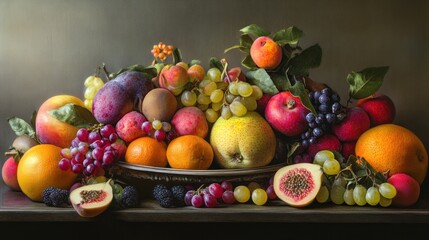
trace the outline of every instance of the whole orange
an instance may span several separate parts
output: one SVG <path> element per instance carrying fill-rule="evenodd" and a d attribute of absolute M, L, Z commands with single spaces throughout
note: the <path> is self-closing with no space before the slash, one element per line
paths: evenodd
<path fill-rule="evenodd" d="M 194 135 L 185 135 L 174 139 L 168 146 L 167 151 L 167 157 L 169 165 L 173 168 L 179 169 L 198 170 L 204 170 L 208 169 L 211 165 L 213 160 L 214 155 L 213 150 L 210 144 L 201 137 Z"/>
<path fill-rule="evenodd" d="M 166 146 L 164 142 L 159 142 L 155 139 L 150 137 L 141 137 L 132 141 L 127 148 L 125 156 L 125 161 L 129 163 L 143 165 L 147 166 L 162 167 L 166 167 L 168 163 L 166 156 Z"/>
<path fill-rule="evenodd" d="M 61 148 L 57 146 L 49 144 L 40 144 L 29 149 L 20 160 L 18 165 L 17 176 L 19 184 L 23 193 L 33 201 L 42 201 L 42 194 L 45 189 L 49 187 L 54 187 L 68 190 L 75 181 L 77 176 L 71 170 L 65 171 L 62 170 L 57 166 L 61 158 L 60 154 Z"/>
<path fill-rule="evenodd" d="M 428 155 L 424 145 L 418 137 L 410 130 L 394 124 L 384 124 L 371 128 L 362 134 L 357 141 L 355 150 L 356 156 L 364 158 L 375 170 L 383 172 L 389 171 L 390 176 L 396 173 L 405 173 L 411 176 L 421 184 L 426 176 L 428 165 Z"/>

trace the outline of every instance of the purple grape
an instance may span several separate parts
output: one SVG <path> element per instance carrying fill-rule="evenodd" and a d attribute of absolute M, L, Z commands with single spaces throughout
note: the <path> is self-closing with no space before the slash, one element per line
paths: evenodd
<path fill-rule="evenodd" d="M 92 153 L 92 157 L 96 160 L 97 160 L 101 161 L 103 158 L 104 150 L 102 148 L 96 147 L 98 148 L 93 149 Z"/>
<path fill-rule="evenodd" d="M 326 104 L 323 104 L 319 105 L 318 109 L 320 113 L 324 113 L 324 114 L 328 112 L 329 110 L 329 106 Z"/>
<path fill-rule="evenodd" d="M 322 136 L 323 134 L 323 130 L 321 128 L 317 127 L 315 129 L 314 127 L 312 134 L 313 132 L 313 136 L 315 136 L 317 138 Z"/>
<path fill-rule="evenodd" d="M 101 167 L 102 164 L 100 160 L 94 160 L 93 163 L 95 167 L 96 165 L 96 169 L 97 168 Z"/>
<path fill-rule="evenodd" d="M 78 138 L 76 137 L 72 140 L 71 145 L 71 147 L 78 147 L 79 142 L 80 142 Z"/>
<path fill-rule="evenodd" d="M 328 122 L 330 124 L 334 123 L 336 119 L 336 115 L 331 113 L 327 113 L 329 114 L 326 114 L 326 122 Z"/>
<path fill-rule="evenodd" d="M 149 132 L 150 134 L 152 130 L 152 126 L 151 122 L 147 121 L 143 122 L 143 123 L 141 127 L 142 130 L 149 134 Z"/>
<path fill-rule="evenodd" d="M 84 168 L 82 164 L 78 163 L 73 165 L 72 166 L 72 171 L 77 174 L 83 173 L 82 172 Z"/>
<path fill-rule="evenodd" d="M 223 190 L 222 186 L 218 183 L 213 183 L 209 185 L 208 189 L 210 194 L 216 198 L 219 199 L 221 198 L 224 190 Z"/>
<path fill-rule="evenodd" d="M 78 147 L 72 147 L 71 149 L 70 147 L 70 152 L 72 157 L 76 156 L 77 153 L 79 153 Z"/>
<path fill-rule="evenodd" d="M 93 159 L 85 158 L 82 164 L 83 164 L 84 167 L 87 167 L 89 164 L 93 164 Z"/>
<path fill-rule="evenodd" d="M 331 99 L 327 96 L 329 95 L 323 94 L 322 93 L 318 99 L 319 102 L 323 105 L 323 104 L 327 104 L 330 100 Z"/>
<path fill-rule="evenodd" d="M 339 102 L 340 100 L 340 98 L 338 94 L 335 93 L 331 95 L 331 98 L 333 102 Z"/>
<path fill-rule="evenodd" d="M 332 93 L 331 92 L 329 88 L 325 88 L 321 90 L 321 93 L 328 96 Z"/>
<path fill-rule="evenodd" d="M 82 154 L 86 154 L 88 152 L 89 148 L 88 144 L 85 142 L 80 142 L 78 147 L 78 151 Z"/>
<path fill-rule="evenodd" d="M 310 145 L 311 144 L 313 144 L 317 143 L 317 138 L 313 137 L 312 136 L 309 140 Z"/>
<path fill-rule="evenodd" d="M 71 163 L 69 159 L 64 158 L 60 160 L 59 163 L 59 168 L 64 171 L 66 171 L 70 169 L 71 165 Z"/>
<path fill-rule="evenodd" d="M 317 100 L 318 100 L 321 95 L 321 92 L 319 91 L 315 91 L 314 94 L 314 99 Z"/>
<path fill-rule="evenodd" d="M 307 148 L 309 145 L 309 140 L 305 139 L 301 141 L 301 143 L 302 147 Z"/>
<path fill-rule="evenodd" d="M 236 201 L 235 200 L 234 194 L 232 190 L 227 190 L 223 192 L 222 197 L 222 201 L 226 204 L 232 204 Z"/>
<path fill-rule="evenodd" d="M 76 135 L 78 139 L 82 142 L 87 142 L 88 140 L 89 135 L 89 131 L 87 129 L 83 128 L 82 128 L 80 129 L 79 129 Z"/>
<path fill-rule="evenodd" d="M 76 162 L 80 163 L 84 163 L 83 162 L 85 158 L 85 155 L 80 153 L 78 153 L 74 156 L 74 160 L 75 158 Z"/>
<path fill-rule="evenodd" d="M 226 191 L 227 190 L 233 190 L 233 186 L 231 182 L 229 181 L 224 181 L 221 183 L 221 187 Z"/>
<path fill-rule="evenodd" d="M 311 112 L 307 114 L 306 116 L 306 120 L 309 124 L 310 123 L 315 121 L 315 115 Z"/>
<path fill-rule="evenodd" d="M 114 161 L 114 154 L 110 151 L 106 152 L 105 152 L 102 159 L 102 164 L 103 166 L 107 166 L 111 165 Z"/>
<path fill-rule="evenodd" d="M 273 185 L 269 185 L 266 190 L 267 196 L 268 194 L 268 199 L 271 200 L 275 200 L 277 197 L 276 193 L 275 193 Z"/>
<path fill-rule="evenodd" d="M 87 151 L 87 153 L 85 155 L 86 158 L 93 158 L 92 155 L 92 150 L 91 150 Z"/>
<path fill-rule="evenodd" d="M 339 102 L 334 102 L 336 103 L 333 103 L 331 107 L 332 113 L 337 114 L 340 112 L 341 108 L 341 106 Z"/>
<path fill-rule="evenodd" d="M 203 197 L 205 206 L 209 208 L 214 208 L 217 204 L 217 198 L 211 194 L 210 193 L 208 194 L 204 194 L 204 196 Z M 222 195 L 221 196 L 222 198 Z"/>
<path fill-rule="evenodd" d="M 193 205 L 192 204 L 192 199 L 195 194 L 195 191 L 193 190 L 188 190 L 185 195 L 185 196 L 184 200 L 186 205 L 189 206 Z"/>
<path fill-rule="evenodd" d="M 94 131 L 95 132 L 90 132 L 88 137 L 88 141 L 90 144 L 98 140 L 101 140 L 101 136 L 98 132 Z"/>
<path fill-rule="evenodd" d="M 201 195 L 197 194 L 195 195 L 193 195 L 191 201 L 192 206 L 198 208 L 202 207 L 204 203 L 203 197 Z"/>
<path fill-rule="evenodd" d="M 155 139 L 159 142 L 163 141 L 165 139 L 166 135 L 164 131 L 162 130 L 156 130 L 154 134 Z"/>
<path fill-rule="evenodd" d="M 309 154 L 307 153 L 303 153 L 302 156 L 302 161 L 306 163 L 312 163 L 313 161 L 313 160 Z"/>
<path fill-rule="evenodd" d="M 104 126 L 100 129 L 100 133 L 102 137 L 108 139 L 111 134 L 116 133 L 115 127 L 113 125 L 109 124 L 108 124 Z"/>
<path fill-rule="evenodd" d="M 90 175 L 95 172 L 93 171 L 97 168 L 93 165 L 95 164 L 90 163 L 92 164 L 89 164 L 88 167 L 87 165 L 85 169 L 87 173 L 89 173 Z"/>
<path fill-rule="evenodd" d="M 109 136 L 109 141 L 112 143 L 116 141 L 118 137 L 116 133 L 114 133 Z"/>
<path fill-rule="evenodd" d="M 103 147 L 103 140 L 98 140 L 94 141 L 93 143 L 91 143 L 90 147 L 94 149 L 96 148 L 100 148 Z"/>

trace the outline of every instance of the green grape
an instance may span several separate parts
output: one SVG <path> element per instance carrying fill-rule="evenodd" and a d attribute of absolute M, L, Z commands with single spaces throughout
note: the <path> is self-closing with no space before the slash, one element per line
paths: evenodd
<path fill-rule="evenodd" d="M 222 109 L 223 103 L 222 101 L 217 103 L 213 103 L 212 102 L 211 107 L 214 111 L 218 111 Z"/>
<path fill-rule="evenodd" d="M 92 110 L 92 108 L 93 100 L 91 99 L 85 99 L 84 102 L 85 107 L 90 110 Z"/>
<path fill-rule="evenodd" d="M 240 96 L 244 97 L 248 97 L 253 93 L 253 89 L 249 83 L 240 81 L 239 80 L 237 89 Z"/>
<path fill-rule="evenodd" d="M 84 86 L 86 87 L 93 86 L 95 78 L 95 76 L 90 76 L 86 78 L 84 82 Z"/>
<path fill-rule="evenodd" d="M 218 89 L 226 90 L 228 86 L 228 83 L 226 82 L 221 81 L 223 82 L 216 82 L 216 84 Z"/>
<path fill-rule="evenodd" d="M 324 203 L 328 201 L 330 196 L 329 190 L 328 189 L 326 185 L 323 185 L 319 190 L 316 196 L 316 201 L 320 203 Z"/>
<path fill-rule="evenodd" d="M 336 175 L 340 172 L 341 168 L 341 167 L 338 161 L 334 159 L 327 159 L 323 164 L 323 171 L 328 175 Z"/>
<path fill-rule="evenodd" d="M 250 198 L 250 191 L 247 187 L 243 185 L 238 185 L 240 186 L 235 187 L 234 192 L 234 196 L 237 201 L 241 203 L 243 203 L 247 202 Z"/>
<path fill-rule="evenodd" d="M 162 122 L 162 130 L 167 133 L 168 132 L 172 129 L 172 127 L 170 123 L 168 122 Z"/>
<path fill-rule="evenodd" d="M 392 199 L 389 199 L 382 196 L 380 196 L 380 198 L 379 205 L 383 207 L 387 207 L 391 205 L 392 203 Z"/>
<path fill-rule="evenodd" d="M 317 164 L 321 166 L 323 166 L 323 164 L 326 160 L 331 159 L 335 159 L 335 157 L 333 153 L 331 151 L 327 150 L 323 150 L 318 152 L 317 152 L 314 158 L 313 163 Z"/>
<path fill-rule="evenodd" d="M 224 96 L 224 92 L 222 90 L 218 89 L 214 90 L 210 95 L 210 99 L 212 103 L 217 103 L 222 101 Z"/>
<path fill-rule="evenodd" d="M 332 202 L 338 205 L 340 205 L 344 203 L 344 193 L 346 190 L 344 186 L 333 184 L 331 188 L 330 194 L 330 198 Z"/>
<path fill-rule="evenodd" d="M 347 182 L 344 177 L 340 176 L 337 176 L 334 181 L 333 185 L 338 185 L 344 187 L 346 187 Z"/>
<path fill-rule="evenodd" d="M 253 190 L 251 196 L 253 203 L 259 206 L 263 205 L 267 202 L 268 198 L 266 191 L 260 188 L 256 188 L 258 189 Z"/>
<path fill-rule="evenodd" d="M 198 104 L 197 106 L 200 110 L 205 111 L 208 109 L 209 105 L 207 104 Z"/>
<path fill-rule="evenodd" d="M 197 102 L 200 104 L 204 104 L 207 105 L 211 103 L 210 97 L 208 95 L 204 94 L 199 94 L 197 98 Z"/>
<path fill-rule="evenodd" d="M 207 75 L 208 79 L 209 79 L 214 82 L 219 82 L 223 81 L 221 79 L 221 71 L 217 68 L 211 68 L 207 71 Z"/>
<path fill-rule="evenodd" d="M 197 96 L 194 92 L 187 90 L 185 90 L 181 95 L 181 101 L 183 105 L 187 107 L 195 105 L 197 100 Z"/>
<path fill-rule="evenodd" d="M 229 83 L 228 89 L 231 94 L 235 95 L 239 95 L 238 90 L 238 82 L 236 81 L 232 81 L 234 82 Z"/>
<path fill-rule="evenodd" d="M 217 86 L 215 82 L 212 82 L 208 83 L 208 84 L 204 86 L 203 91 L 205 95 L 210 96 L 212 92 L 216 90 L 217 88 Z"/>
<path fill-rule="evenodd" d="M 262 98 L 263 94 L 262 90 L 257 86 L 256 85 L 252 85 L 253 91 L 251 95 L 249 96 L 257 100 L 260 100 L 258 99 Z"/>
<path fill-rule="evenodd" d="M 246 115 L 247 111 L 247 109 L 241 102 L 237 101 L 233 101 L 229 106 L 231 111 L 233 115 L 240 117 Z"/>
<path fill-rule="evenodd" d="M 221 113 L 221 117 L 226 120 L 228 120 L 231 116 L 232 118 L 232 113 L 229 106 L 228 105 L 224 105 L 222 108 Z"/>
<path fill-rule="evenodd" d="M 356 204 L 353 197 L 353 189 L 346 189 L 346 191 L 345 191 L 343 196 L 344 200 L 344 201 L 346 204 L 351 206 Z"/>
<path fill-rule="evenodd" d="M 226 93 L 228 94 L 225 94 L 225 98 L 227 102 L 228 103 L 232 103 L 236 96 L 230 93 Z"/>
<path fill-rule="evenodd" d="M 249 189 L 251 193 L 256 189 L 261 188 L 260 184 L 256 182 L 252 181 L 253 182 L 250 182 L 247 186 Z"/>
<path fill-rule="evenodd" d="M 152 125 L 153 129 L 158 130 L 162 129 L 162 122 L 158 120 L 154 120 L 152 123 Z"/>
<path fill-rule="evenodd" d="M 368 189 L 365 196 L 366 201 L 369 205 L 374 206 L 378 204 L 380 200 L 380 195 L 379 191 L 377 187 L 371 186 L 373 187 L 368 188 Z"/>
<path fill-rule="evenodd" d="M 95 178 L 95 182 L 98 183 L 100 183 L 107 182 L 107 178 L 104 176 L 98 176 Z"/>
<path fill-rule="evenodd" d="M 212 123 L 217 122 L 215 121 L 219 118 L 219 114 L 217 112 L 210 108 L 209 108 L 205 111 L 205 115 L 208 122 Z"/>
<path fill-rule="evenodd" d="M 87 99 L 93 99 L 97 91 L 97 89 L 96 89 L 92 86 L 88 86 L 85 90 L 84 94 L 84 98 Z"/>
<path fill-rule="evenodd" d="M 212 82 L 210 79 L 203 79 L 199 84 L 199 88 L 203 89 L 205 86 Z"/>
<path fill-rule="evenodd" d="M 364 206 L 367 202 L 366 201 L 366 194 L 367 190 L 364 186 L 357 184 L 359 185 L 356 185 L 353 191 L 353 198 L 356 204 L 360 206 Z"/>
<path fill-rule="evenodd" d="M 246 98 L 241 98 L 241 101 L 239 102 L 243 103 L 243 104 L 248 110 L 249 111 L 255 111 L 257 108 L 257 103 L 255 99 L 251 97 L 244 97 Z"/>
<path fill-rule="evenodd" d="M 389 199 L 393 199 L 396 195 L 397 192 L 395 187 L 391 184 L 387 182 L 380 184 L 379 189 L 380 194 L 385 198 Z"/>
<path fill-rule="evenodd" d="M 94 77 L 94 79 L 93 84 L 92 84 L 95 89 L 97 89 L 97 91 L 102 87 L 104 86 L 104 83 L 102 79 L 98 77 Z"/>

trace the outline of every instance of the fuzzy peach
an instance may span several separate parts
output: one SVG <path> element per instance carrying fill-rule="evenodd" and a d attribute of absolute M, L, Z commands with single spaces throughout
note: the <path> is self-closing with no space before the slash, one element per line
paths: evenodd
<path fill-rule="evenodd" d="M 172 122 L 171 120 L 172 125 L 179 136 L 184 135 L 196 135 L 205 138 L 208 133 L 208 124 L 205 115 L 199 108 L 195 107 L 185 107 L 176 112 L 176 113 L 173 117 Z"/>
<path fill-rule="evenodd" d="M 84 104 L 82 100 L 76 97 L 68 95 L 56 95 L 46 100 L 40 107 L 37 113 L 36 122 L 36 132 L 39 139 L 41 143 L 52 144 L 64 148 L 69 147 L 71 142 L 75 138 L 78 128 L 67 123 L 61 121 L 57 119 L 50 114 L 50 111 L 60 108 L 69 103 L 78 105 L 85 108 Z"/>
<path fill-rule="evenodd" d="M 2 167 L 2 176 L 3 180 L 8 187 L 13 190 L 17 191 L 21 191 L 21 189 L 18 182 L 17 175 L 18 161 L 15 161 L 14 157 L 9 157 L 4 163 Z"/>
<path fill-rule="evenodd" d="M 269 37 L 265 36 L 261 36 L 256 39 L 252 44 L 250 50 L 250 55 L 252 59 L 259 68 L 274 69 L 281 63 L 282 59 L 282 48 L 274 40 Z"/>
<path fill-rule="evenodd" d="M 197 64 L 190 66 L 188 70 L 187 69 L 188 76 L 189 74 L 190 81 L 194 82 L 195 81 L 202 81 L 204 78 L 205 74 L 205 70 L 201 65 Z"/>
<path fill-rule="evenodd" d="M 392 203 L 394 206 L 405 207 L 412 206 L 418 201 L 420 193 L 420 185 L 415 179 L 408 175 L 403 173 L 398 173 L 392 175 L 387 181 L 395 187 L 397 192 L 395 197 L 392 199 Z"/>
<path fill-rule="evenodd" d="M 189 77 L 186 69 L 178 65 L 166 65 L 161 71 L 159 78 L 159 83 L 160 87 L 167 89 L 172 92 L 175 96 L 179 95 L 183 90 L 184 85 L 189 82 Z"/>
<path fill-rule="evenodd" d="M 147 135 L 147 133 L 141 129 L 141 125 L 146 121 L 146 118 L 139 112 L 135 111 L 131 111 L 123 116 L 117 123 L 116 126 L 116 131 L 119 137 L 125 141 L 126 143 L 130 143 L 132 141 L 137 138 L 142 137 Z"/>

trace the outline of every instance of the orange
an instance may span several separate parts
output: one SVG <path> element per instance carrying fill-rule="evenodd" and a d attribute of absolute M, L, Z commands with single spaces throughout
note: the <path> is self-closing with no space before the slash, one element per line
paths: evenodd
<path fill-rule="evenodd" d="M 45 189 L 49 187 L 54 187 L 68 190 L 75 181 L 77 177 L 71 170 L 63 171 L 57 166 L 61 158 L 60 154 L 61 148 L 57 146 L 49 144 L 40 144 L 29 149 L 20 160 L 18 165 L 17 176 L 19 184 L 23 193 L 33 201 L 42 201 L 42 194 Z"/>
<path fill-rule="evenodd" d="M 426 176 L 428 165 L 428 155 L 424 145 L 418 137 L 411 131 L 403 127 L 393 124 L 384 124 L 369 129 L 360 136 L 356 144 L 355 152 L 356 156 L 363 157 L 375 170 L 383 172 L 389 171 L 390 175 L 397 173 L 405 173 L 411 176 L 421 184 Z"/>
<path fill-rule="evenodd" d="M 159 142 L 155 139 L 150 137 L 141 137 L 132 141 L 127 148 L 125 156 L 125 161 L 129 163 L 142 165 L 149 166 L 162 167 L 166 167 L 168 163 L 166 156 L 166 146 L 164 142 Z"/>
<path fill-rule="evenodd" d="M 209 168 L 212 163 L 214 155 L 213 150 L 210 144 L 202 138 L 198 136 L 194 135 L 185 135 L 174 139 L 168 146 L 167 151 L 167 157 L 169 165 L 173 168 L 179 169 L 198 170 L 205 170 Z"/>

